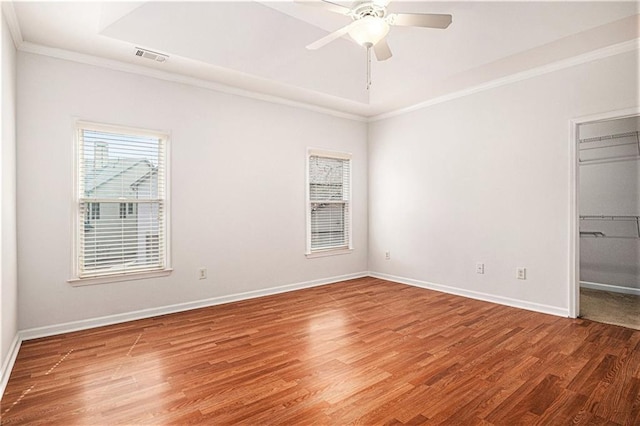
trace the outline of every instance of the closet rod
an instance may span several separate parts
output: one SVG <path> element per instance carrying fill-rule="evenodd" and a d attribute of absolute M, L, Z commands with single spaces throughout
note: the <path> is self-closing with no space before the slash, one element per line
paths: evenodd
<path fill-rule="evenodd" d="M 595 159 L 583 160 L 579 159 L 579 164 L 584 165 L 603 164 L 610 163 L 628 161 L 635 161 L 640 159 L 640 155 L 623 155 L 621 156 L 604 157 Z M 640 147 L 639 150 L 640 152 Z"/>
<path fill-rule="evenodd" d="M 618 236 L 606 235 L 602 233 L 598 232 L 595 232 L 598 234 L 603 234 L 601 235 L 593 235 L 594 233 L 592 232 L 581 232 L 580 234 L 580 238 L 593 238 L 598 239 L 602 238 L 606 239 L 631 240 L 636 240 L 640 239 L 640 236 Z"/>
<path fill-rule="evenodd" d="M 580 148 L 580 151 L 587 151 L 591 150 L 604 149 L 619 146 L 637 145 L 638 141 L 636 141 L 632 142 L 616 143 L 609 144 L 605 146 L 600 146 L 584 148 Z"/>

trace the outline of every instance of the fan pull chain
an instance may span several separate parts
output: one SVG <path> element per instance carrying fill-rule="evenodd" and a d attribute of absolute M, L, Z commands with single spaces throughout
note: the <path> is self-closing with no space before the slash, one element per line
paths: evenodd
<path fill-rule="evenodd" d="M 367 51 L 367 81 L 366 90 L 369 91 L 372 83 L 371 82 L 371 45 L 366 45 Z"/>

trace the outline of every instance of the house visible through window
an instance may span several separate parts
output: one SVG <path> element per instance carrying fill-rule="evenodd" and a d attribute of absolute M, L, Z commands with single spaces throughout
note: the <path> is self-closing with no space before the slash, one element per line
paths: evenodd
<path fill-rule="evenodd" d="M 349 154 L 335 153 L 311 150 L 308 155 L 307 220 L 307 254 L 351 249 L 351 191 L 351 160 Z"/>
<path fill-rule="evenodd" d="M 167 135 L 151 132 L 118 128 L 87 123 L 77 123 L 78 180 L 78 212 L 76 277 L 80 279 L 164 270 L 168 268 L 167 247 L 166 151 Z"/>

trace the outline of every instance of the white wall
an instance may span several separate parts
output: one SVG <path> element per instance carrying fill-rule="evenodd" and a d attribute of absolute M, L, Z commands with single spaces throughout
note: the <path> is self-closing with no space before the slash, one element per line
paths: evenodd
<path fill-rule="evenodd" d="M 0 201 L 1 205 L 0 214 L 0 275 L 1 279 L 0 294 L 0 367 L 4 366 L 8 359 L 10 349 L 18 330 L 18 319 L 16 241 L 16 123 L 15 119 L 16 107 L 16 51 L 3 13 L 1 20 L 1 37 L 0 41 L 1 51 L 1 89 L 2 97 L 0 163 Z M 3 371 L 0 370 L 0 394 L 2 390 L 1 380 Z"/>
<path fill-rule="evenodd" d="M 18 56 L 18 184 L 19 240 L 18 265 L 20 277 L 19 329 L 25 329 L 153 308 L 367 271 L 367 124 L 290 107 L 48 57 L 20 52 Z M 75 117 L 90 121 L 171 131 L 171 222 L 173 274 L 169 277 L 72 288 L 66 281 L 71 277 L 73 194 L 73 125 Z M 305 154 L 308 146 L 353 153 L 354 253 L 308 260 L 305 255 Z M 198 267 L 208 267 L 208 280 L 198 280 Z"/>
<path fill-rule="evenodd" d="M 638 106 L 637 55 L 635 51 L 606 58 L 470 95 L 406 114 L 372 123 L 369 132 L 369 268 L 376 273 L 406 278 L 417 283 L 463 294 L 559 314 L 568 314 L 569 270 L 570 149 L 569 124 L 571 118 Z M 516 280 L 517 266 L 527 267 L 527 280 Z M 484 262 L 486 274 L 475 273 L 475 262 Z M 391 260 L 384 260 L 384 251 L 391 251 Z"/>
<path fill-rule="evenodd" d="M 568 310 L 570 161 L 569 119 L 638 105 L 637 52 L 621 54 L 464 97 L 368 125 L 295 108 L 23 52 L 18 54 L 18 227 L 18 271 L 20 275 L 19 329 L 28 329 L 235 294 L 367 271 L 459 293 L 554 313 L 564 313 Z M 82 287 L 70 287 L 73 198 L 73 118 L 172 131 L 172 247 L 174 272 L 171 277 Z M 354 254 L 309 260 L 304 257 L 304 157 L 308 146 L 354 153 Z M 516 266 L 527 266 L 527 281 L 515 280 Z M 209 279 L 198 281 L 198 267 L 209 268 Z M 475 262 L 485 263 L 485 275 L 475 274 Z M 391 260 L 384 260 L 384 251 L 391 251 Z"/>
<path fill-rule="evenodd" d="M 640 289 L 640 238 L 631 238 L 638 235 L 637 223 L 633 221 L 615 221 L 589 220 L 580 222 L 580 231 L 594 231 L 603 232 L 608 238 L 584 237 L 580 239 L 580 281 L 618 287 L 612 289 L 625 292 L 629 289 Z M 579 203 L 580 215 L 640 215 L 640 160 L 631 156 L 626 161 L 582 162 L 579 168 Z M 640 117 L 631 117 L 623 119 L 618 119 L 580 125 L 580 138 L 585 139 L 640 130 Z M 601 157 L 612 155 L 609 151 L 623 148 L 625 154 L 638 155 L 638 149 L 636 137 L 613 140 L 617 143 L 632 143 L 632 145 L 587 151 Z M 605 145 L 599 144 L 596 146 L 612 146 L 608 141 Z"/>

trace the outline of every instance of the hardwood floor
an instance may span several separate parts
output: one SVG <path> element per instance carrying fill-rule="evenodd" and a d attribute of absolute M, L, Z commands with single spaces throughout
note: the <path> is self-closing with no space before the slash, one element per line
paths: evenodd
<path fill-rule="evenodd" d="M 371 278 L 365 278 L 315 288 L 24 342 L 0 406 L 1 424 L 218 424 L 408 424 L 499 425 L 640 424 L 640 331 L 588 321 L 561 318 L 458 297 Z"/>

